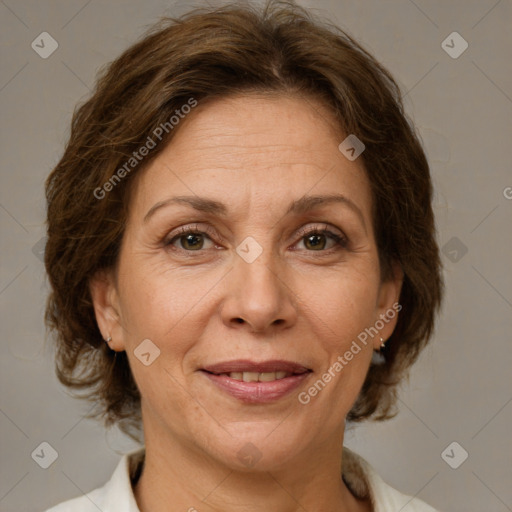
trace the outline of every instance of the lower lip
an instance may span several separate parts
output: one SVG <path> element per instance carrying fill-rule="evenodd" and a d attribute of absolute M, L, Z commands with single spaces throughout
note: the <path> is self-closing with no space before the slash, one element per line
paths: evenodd
<path fill-rule="evenodd" d="M 246 382 L 233 379 L 226 375 L 217 375 L 202 371 L 205 376 L 219 388 L 239 400 L 246 403 L 254 403 L 258 404 L 274 402 L 295 390 L 308 376 L 311 372 L 295 375 L 281 379 L 268 382 Z"/>

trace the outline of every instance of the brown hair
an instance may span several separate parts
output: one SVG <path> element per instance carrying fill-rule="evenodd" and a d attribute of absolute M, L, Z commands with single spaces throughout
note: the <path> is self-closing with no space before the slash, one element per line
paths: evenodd
<path fill-rule="evenodd" d="M 76 395 L 96 405 L 87 417 L 103 417 L 106 426 L 114 424 L 132 438 L 141 441 L 140 393 L 133 378 L 125 352 L 112 352 L 103 340 L 96 321 L 88 285 L 92 276 L 100 269 L 115 268 L 127 216 L 132 178 L 164 148 L 180 125 L 170 128 L 169 118 L 192 99 L 199 102 L 246 92 L 295 94 L 323 101 L 346 134 L 354 134 L 367 146 L 361 157 L 371 183 L 374 226 L 384 279 L 389 277 L 392 262 L 399 262 L 405 276 L 400 298 L 402 308 L 395 330 L 382 351 L 384 363 L 371 365 L 360 394 L 346 419 L 356 422 L 366 418 L 381 420 L 395 416 L 397 386 L 432 335 L 435 316 L 441 302 L 443 287 L 431 200 L 432 190 L 428 163 L 414 129 L 403 109 L 401 91 L 391 75 L 358 43 L 345 32 L 290 2 L 271 1 L 261 10 L 238 2 L 215 9 L 198 8 L 176 19 L 166 18 L 101 72 L 92 95 L 73 115 L 70 137 L 63 156 L 46 181 L 47 237 L 45 264 L 52 290 L 48 298 L 45 318 L 48 329 L 55 331 L 57 376 L 64 385 L 84 393 Z M 127 163 L 160 125 L 168 128 L 142 162 L 126 168 Z"/>

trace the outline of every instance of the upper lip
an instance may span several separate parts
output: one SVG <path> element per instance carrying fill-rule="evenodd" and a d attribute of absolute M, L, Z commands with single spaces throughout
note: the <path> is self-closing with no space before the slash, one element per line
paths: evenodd
<path fill-rule="evenodd" d="M 301 374 L 312 370 L 300 364 L 291 361 L 281 360 L 269 360 L 260 362 L 256 362 L 248 360 L 232 360 L 218 363 L 206 366 L 201 370 L 216 374 L 236 372 L 254 372 L 261 373 L 283 371 L 290 373 Z"/>

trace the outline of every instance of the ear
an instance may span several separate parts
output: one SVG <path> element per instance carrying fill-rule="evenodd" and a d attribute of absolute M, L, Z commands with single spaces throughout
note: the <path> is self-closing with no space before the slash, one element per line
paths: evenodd
<path fill-rule="evenodd" d="M 104 339 L 111 337 L 112 339 L 109 343 L 110 348 L 116 351 L 120 351 L 125 350 L 124 330 L 122 327 L 122 318 L 120 313 L 119 298 L 114 276 L 114 270 L 99 270 L 89 281 L 89 288 L 95 313 L 97 323 L 100 331 Z"/>
<path fill-rule="evenodd" d="M 386 280 L 381 282 L 378 295 L 376 325 L 379 329 L 379 336 L 374 337 L 374 349 L 379 350 L 381 342 L 380 339 L 381 337 L 385 342 L 392 334 L 397 323 L 399 311 L 403 308 L 398 302 L 403 282 L 403 270 L 398 262 L 393 262 L 391 266 L 391 274 Z"/>

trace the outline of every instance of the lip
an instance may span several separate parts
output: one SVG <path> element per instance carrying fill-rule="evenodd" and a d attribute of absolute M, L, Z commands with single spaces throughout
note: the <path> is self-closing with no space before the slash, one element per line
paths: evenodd
<path fill-rule="evenodd" d="M 207 366 L 201 369 L 207 372 L 215 374 L 235 372 L 256 372 L 260 373 L 269 372 L 283 371 L 296 374 L 309 372 L 310 369 L 297 363 L 285 360 L 271 360 L 260 362 L 255 362 L 248 360 L 235 360 L 231 361 L 222 362 Z"/>
<path fill-rule="evenodd" d="M 276 360 L 261 362 L 254 362 L 247 360 L 237 360 L 210 365 L 200 370 L 217 388 L 244 403 L 261 404 L 274 402 L 284 397 L 301 385 L 311 372 L 311 370 L 299 364 L 290 361 Z M 260 373 L 282 371 L 293 373 L 293 375 L 269 382 L 246 382 L 237 380 L 221 374 L 233 372 L 245 372 L 259 372 Z"/>

